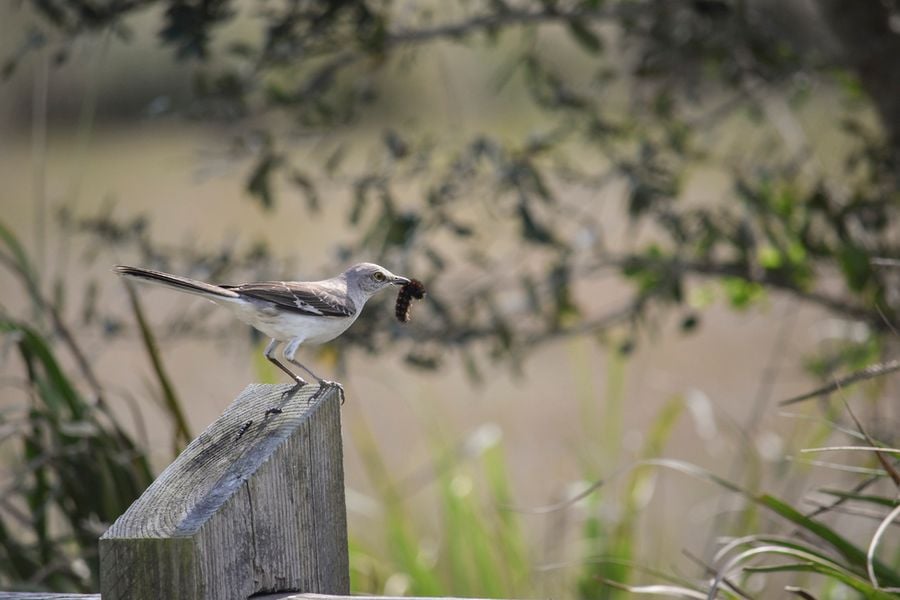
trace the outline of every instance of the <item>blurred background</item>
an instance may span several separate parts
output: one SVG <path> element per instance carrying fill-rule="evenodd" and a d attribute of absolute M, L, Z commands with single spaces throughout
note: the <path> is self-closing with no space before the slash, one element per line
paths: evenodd
<path fill-rule="evenodd" d="M 707 597 L 717 571 L 728 576 L 720 597 L 891 597 L 900 563 L 897 510 L 897 318 L 900 307 L 900 5 L 893 0 L 526 0 L 392 1 L 336 0 L 19 0 L 0 4 L 0 203 L 0 589 L 98 591 L 96 539 L 188 441 L 205 428 L 249 382 L 285 379 L 261 355 L 267 341 L 202 300 L 152 288 L 128 289 L 109 270 L 114 263 L 135 264 L 215 282 L 325 278 L 362 259 L 425 281 L 430 293 L 405 326 L 393 318 L 394 296 L 377 298 L 344 337 L 322 348 L 302 348 L 298 359 L 343 384 L 346 477 L 353 591 L 383 594 L 612 598 L 663 590 L 672 597 Z M 825 386 L 826 391 L 784 406 L 782 402 Z"/>

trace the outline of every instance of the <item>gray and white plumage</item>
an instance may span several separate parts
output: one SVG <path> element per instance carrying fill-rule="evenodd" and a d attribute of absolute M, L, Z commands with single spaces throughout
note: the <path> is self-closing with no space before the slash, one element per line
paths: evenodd
<path fill-rule="evenodd" d="M 409 282 L 407 278 L 395 275 L 381 266 L 371 263 L 358 263 L 334 278 L 317 281 L 273 281 L 232 285 L 216 285 L 150 269 L 126 266 L 113 267 L 116 273 L 127 278 L 149 282 L 203 297 L 231 310 L 236 317 L 273 339 L 265 351 L 266 357 L 294 379 L 300 386 L 306 382 L 274 358 L 274 353 L 280 344 L 285 343 L 284 358 L 294 365 L 301 367 L 321 383 L 322 379 L 293 358 L 300 345 L 313 345 L 325 343 L 339 336 L 358 318 L 367 300 L 380 291 L 393 285 L 403 285 Z"/>

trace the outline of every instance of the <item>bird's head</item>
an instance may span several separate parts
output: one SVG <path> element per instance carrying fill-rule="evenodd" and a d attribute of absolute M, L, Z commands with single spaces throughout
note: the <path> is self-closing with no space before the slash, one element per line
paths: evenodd
<path fill-rule="evenodd" d="M 346 278 L 349 289 L 358 289 L 368 298 L 383 289 L 395 285 L 404 285 L 410 282 L 408 278 L 396 275 L 383 267 L 372 263 L 359 263 L 346 270 L 343 275 Z"/>

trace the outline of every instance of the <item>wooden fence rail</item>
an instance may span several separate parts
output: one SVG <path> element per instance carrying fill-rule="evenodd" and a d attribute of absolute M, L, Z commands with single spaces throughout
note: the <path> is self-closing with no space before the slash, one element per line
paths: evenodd
<path fill-rule="evenodd" d="M 356 595 L 351 596 L 310 593 L 277 593 L 253 596 L 251 600 L 487 600 L 482 598 L 467 597 L 463 599 L 440 598 L 436 597 L 386 596 Z M 0 600 L 101 600 L 101 594 L 63 594 L 16 592 L 0 592 Z"/>

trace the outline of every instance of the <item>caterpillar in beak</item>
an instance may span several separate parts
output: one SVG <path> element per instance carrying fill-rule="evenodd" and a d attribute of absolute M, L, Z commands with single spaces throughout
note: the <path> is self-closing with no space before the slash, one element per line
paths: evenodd
<path fill-rule="evenodd" d="M 410 282 L 402 286 L 398 294 L 395 307 L 395 313 L 396 317 L 399 321 L 404 323 L 409 322 L 412 299 L 420 300 L 426 296 L 426 290 L 423 283 L 415 279 L 411 279 Z"/>

